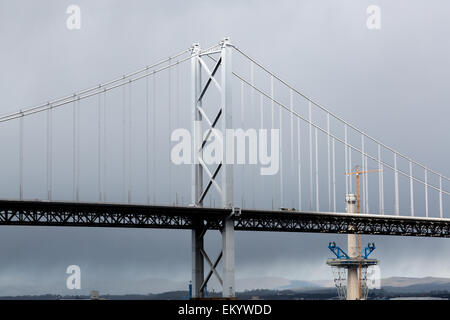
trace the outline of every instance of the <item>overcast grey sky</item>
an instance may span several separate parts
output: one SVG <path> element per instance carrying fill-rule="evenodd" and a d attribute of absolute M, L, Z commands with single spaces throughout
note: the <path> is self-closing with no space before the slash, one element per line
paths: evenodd
<path fill-rule="evenodd" d="M 448 125 L 449 111 L 448 79 L 450 72 L 448 1 L 342 1 L 92 1 L 11 1 L 1 0 L 0 5 L 0 36 L 2 40 L 0 90 L 2 97 L 0 113 L 4 114 L 80 90 L 142 67 L 199 42 L 206 47 L 229 35 L 232 41 L 301 90 L 344 118 L 389 145 L 444 174 L 449 175 L 447 160 L 450 154 Z M 102 292 L 154 292 L 187 287 L 190 276 L 190 232 L 182 231 L 58 228 L 0 227 L 0 295 L 55 292 L 65 293 L 66 267 L 71 264 L 81 265 L 83 292 L 96 289 Z M 236 236 L 236 278 L 272 276 L 303 280 L 331 279 L 331 271 L 324 263 L 330 255 L 326 245 L 333 239 L 345 244 L 344 236 L 330 235 L 238 232 Z M 380 259 L 381 276 L 450 276 L 450 247 L 447 240 L 391 237 L 364 237 L 362 242 L 375 241 L 377 246 L 375 256 Z M 33 132 L 46 132 L 39 117 L 27 123 L 28 137 L 25 144 L 31 148 L 26 153 L 29 197 L 40 198 L 45 192 L 40 187 L 43 177 L 43 157 L 33 153 L 46 145 L 32 139 Z M 6 124 L 0 142 L 6 156 L 0 170 L 2 177 L 0 198 L 14 198 L 12 167 L 15 163 L 13 140 L 18 136 L 14 124 Z M 81 7 L 81 29 L 71 31 L 66 28 L 66 9 L 71 3 Z M 366 8 L 373 3 L 381 8 L 381 30 L 368 30 Z M 72 183 L 63 169 L 64 155 L 61 155 L 55 185 L 56 190 Z M 209 247 L 213 257 L 218 250 L 218 234 L 211 232 Z M 190 180 L 179 186 L 180 193 L 189 194 Z M 71 109 L 59 119 L 71 121 Z M 68 124 L 56 124 L 62 131 Z M 110 126 L 110 133 L 114 136 L 115 126 Z M 68 144 L 55 138 L 57 144 Z M 93 172 L 85 170 L 85 178 Z"/>

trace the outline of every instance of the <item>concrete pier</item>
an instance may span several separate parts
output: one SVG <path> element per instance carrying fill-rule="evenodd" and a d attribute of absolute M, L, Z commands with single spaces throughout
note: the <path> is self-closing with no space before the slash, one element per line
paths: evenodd
<path fill-rule="evenodd" d="M 358 269 L 358 265 L 348 266 L 347 283 L 347 300 L 357 300 L 361 299 L 360 294 L 359 286 Z M 350 259 L 357 259 L 358 257 L 357 235 L 353 234 L 348 234 L 348 249 L 347 251 Z M 354 214 L 356 211 L 356 195 L 352 194 L 346 194 L 347 213 Z"/>

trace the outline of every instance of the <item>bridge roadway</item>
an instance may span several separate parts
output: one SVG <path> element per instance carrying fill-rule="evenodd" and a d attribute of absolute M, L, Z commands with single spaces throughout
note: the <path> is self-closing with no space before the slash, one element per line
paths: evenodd
<path fill-rule="evenodd" d="M 232 213 L 231 209 L 136 205 L 104 203 L 79 203 L 48 201 L 30 201 L 0 200 L 0 225 L 86 227 L 154 228 L 167 229 L 191 229 L 199 223 L 203 223 L 207 229 L 220 230 L 224 219 Z M 362 234 L 412 236 L 425 237 L 450 237 L 450 219 L 358 214 L 282 211 L 252 210 L 244 209 L 234 215 L 235 230 L 250 231 L 328 233 L 345 234 L 354 232 Z"/>

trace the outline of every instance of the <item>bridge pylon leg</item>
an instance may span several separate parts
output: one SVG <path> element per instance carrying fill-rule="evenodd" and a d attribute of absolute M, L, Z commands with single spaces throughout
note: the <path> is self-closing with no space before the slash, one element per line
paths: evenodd
<path fill-rule="evenodd" d="M 204 298 L 204 290 L 202 286 L 204 279 L 204 259 L 202 253 L 203 249 L 203 240 L 204 230 L 198 226 L 197 228 L 192 230 L 192 298 Z"/>
<path fill-rule="evenodd" d="M 235 247 L 234 226 L 234 222 L 232 218 L 228 218 L 224 220 L 224 226 L 222 232 L 222 243 L 223 265 L 223 289 L 222 294 L 224 298 L 235 298 Z"/>
<path fill-rule="evenodd" d="M 192 140 L 194 160 L 192 170 L 192 204 L 197 207 L 202 207 L 205 197 L 210 194 L 212 189 L 216 189 L 222 200 L 222 207 L 231 209 L 230 214 L 222 223 L 221 229 L 222 243 L 222 250 L 215 261 L 211 260 L 203 248 L 203 236 L 208 226 L 200 224 L 203 229 L 196 229 L 195 225 L 192 234 L 192 286 L 193 298 L 201 298 L 205 296 L 205 287 L 213 273 L 222 286 L 222 294 L 224 298 L 235 298 L 235 252 L 233 182 L 233 162 L 228 157 L 234 154 L 228 155 L 227 151 L 233 144 L 234 137 L 228 137 L 227 133 L 229 129 L 233 129 L 232 118 L 232 48 L 229 38 L 225 38 L 220 44 L 220 50 L 214 52 L 221 55 L 215 60 L 215 66 L 210 69 L 207 65 L 210 59 L 204 60 L 205 56 L 211 55 L 209 51 L 202 52 L 199 44 L 193 44 L 191 64 L 192 112 Z M 211 171 L 203 157 L 203 149 L 207 142 L 209 135 L 214 133 L 218 128 L 222 128 L 222 158 Z M 203 105 L 203 99 L 206 92 L 217 88 L 220 96 L 219 109 L 214 117 L 210 119 L 208 113 Z M 223 263 L 222 278 L 216 269 L 221 258 Z M 208 263 L 210 270 L 205 278 L 203 267 L 204 262 Z M 202 81 L 202 73 L 207 75 L 206 83 Z M 202 133 L 205 126 L 208 130 L 205 138 Z M 204 185 L 204 176 L 208 181 Z M 215 78 L 220 74 L 220 80 Z"/>
<path fill-rule="evenodd" d="M 222 167 L 222 204 L 224 208 L 234 208 L 233 178 L 233 164 L 228 162 L 229 155 L 227 154 L 228 146 L 234 143 L 227 139 L 235 139 L 226 135 L 226 131 L 233 128 L 232 119 L 232 86 L 231 82 L 232 76 L 232 49 L 230 45 L 230 39 L 226 38 L 222 43 L 221 55 L 222 63 L 222 93 L 221 104 L 224 117 L 222 123 L 222 127 L 224 139 L 223 151 L 224 163 Z M 234 224 L 234 213 L 231 216 L 224 220 L 223 224 L 222 237 L 223 271 L 223 289 L 222 293 L 224 298 L 235 298 L 235 247 Z"/>

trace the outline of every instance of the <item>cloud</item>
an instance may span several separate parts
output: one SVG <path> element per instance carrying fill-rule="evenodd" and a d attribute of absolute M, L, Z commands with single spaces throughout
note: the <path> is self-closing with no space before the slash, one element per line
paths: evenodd
<path fill-rule="evenodd" d="M 328 1 L 323 3 L 288 1 L 276 3 L 249 1 L 180 1 L 168 3 L 164 1 L 95 1 L 78 1 L 82 15 L 81 31 L 66 30 L 66 4 L 47 1 L 27 4 L 30 10 L 24 10 L 21 2 L 6 2 L 0 11 L 0 33 L 5 50 L 0 51 L 2 65 L 0 113 L 4 114 L 88 87 L 142 67 L 198 42 L 205 46 L 216 43 L 226 36 L 291 83 L 332 110 L 376 137 L 440 171 L 447 171 L 449 98 L 447 85 L 449 48 L 448 41 L 447 3 L 441 2 L 423 10 L 421 2 L 404 2 L 410 10 L 405 14 L 403 2 L 380 1 L 383 28 L 373 33 L 366 29 L 366 3 Z M 63 292 L 68 264 L 79 264 L 82 270 L 85 290 L 96 288 L 106 292 L 155 292 L 186 287 L 191 275 L 189 231 L 14 227 L 0 227 L 0 294 Z M 331 254 L 327 248 L 328 242 L 336 240 L 345 248 L 346 237 L 334 235 L 238 232 L 236 239 L 236 278 L 279 277 L 296 280 L 318 280 L 332 278 L 325 261 Z M 169 122 L 167 85 L 169 78 L 167 73 L 157 75 L 155 85 L 156 122 L 151 129 L 150 194 L 159 203 L 178 203 L 186 205 L 190 202 L 190 168 L 168 167 L 169 128 L 181 127 L 190 128 L 190 66 L 188 62 L 172 71 L 170 80 L 172 86 L 171 117 Z M 145 179 L 145 87 L 153 88 L 153 79 L 107 95 L 106 191 L 109 201 L 123 201 L 122 160 L 122 95 L 132 103 L 132 201 L 145 202 L 147 198 Z M 380 259 L 382 276 L 448 276 L 445 240 L 369 236 L 362 241 L 376 241 L 375 256 Z M 46 199 L 45 113 L 25 120 L 24 190 L 27 198 Z M 54 113 L 54 199 L 72 199 L 72 107 L 68 106 Z M 81 163 L 80 182 L 81 198 L 86 201 L 97 201 L 97 99 L 89 99 L 81 105 Z M 16 198 L 18 187 L 18 123 L 0 125 L 2 156 L 0 198 Z M 250 170 L 236 168 L 236 204 L 260 203 L 267 207 L 279 203 L 278 180 L 253 181 Z M 287 202 L 298 207 L 292 175 L 286 178 L 291 187 L 285 189 Z M 214 257 L 220 245 L 217 233 L 212 232 L 207 238 L 207 248 Z M 235 66 L 244 72 L 250 69 L 235 55 Z M 260 121 L 251 114 L 245 114 L 250 127 Z M 326 181 L 321 181 L 320 194 L 326 197 Z M 305 186 L 304 206 L 309 208 L 309 194 Z M 403 195 L 400 205 L 408 211 L 408 202 Z M 422 203 L 418 200 L 417 213 L 423 215 Z M 344 203 L 343 196 L 336 201 L 342 211 Z M 260 86 L 267 87 L 270 83 L 262 79 Z M 434 210 L 438 200 L 432 197 Z M 212 198 L 209 204 L 220 203 Z M 387 205 L 392 205 L 388 194 Z"/>

